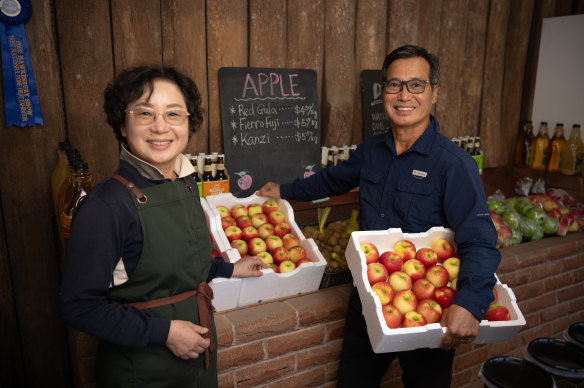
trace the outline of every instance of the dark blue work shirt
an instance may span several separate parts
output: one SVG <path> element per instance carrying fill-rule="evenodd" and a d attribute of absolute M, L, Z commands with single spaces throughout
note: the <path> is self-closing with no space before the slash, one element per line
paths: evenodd
<path fill-rule="evenodd" d="M 392 132 L 369 137 L 363 141 L 349 159 L 334 167 L 329 167 L 306 179 L 297 179 L 290 184 L 280 185 L 281 198 L 306 201 L 345 193 L 359 186 L 359 225 L 361 231 L 400 228 L 406 233 L 423 233 L 434 226 L 444 226 L 454 231 L 461 263 L 454 303 L 468 309 L 478 320 L 482 318 L 493 298 L 492 290 L 496 280 L 494 274 L 500 262 L 500 253 L 496 246 L 497 234 L 491 219 L 477 165 L 471 156 L 439 132 L 439 122 L 432 116 L 430 125 L 410 149 L 397 156 Z M 358 302 L 358 297 L 351 300 Z"/>

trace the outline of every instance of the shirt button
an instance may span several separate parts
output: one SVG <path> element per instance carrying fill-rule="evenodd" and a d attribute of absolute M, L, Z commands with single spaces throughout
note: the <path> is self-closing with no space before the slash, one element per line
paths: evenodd
<path fill-rule="evenodd" d="M 380 216 L 382 218 L 384 218 L 384 213 L 381 213 Z"/>

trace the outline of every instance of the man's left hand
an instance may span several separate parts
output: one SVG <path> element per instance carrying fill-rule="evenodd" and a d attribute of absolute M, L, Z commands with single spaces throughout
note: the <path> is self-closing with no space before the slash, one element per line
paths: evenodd
<path fill-rule="evenodd" d="M 441 343 L 441 348 L 445 350 L 453 349 L 463 344 L 471 343 L 478 334 L 480 323 L 474 316 L 474 315 L 464 308 L 453 303 L 444 313 L 440 321 L 441 326 L 447 327 L 447 332 L 443 337 Z"/>

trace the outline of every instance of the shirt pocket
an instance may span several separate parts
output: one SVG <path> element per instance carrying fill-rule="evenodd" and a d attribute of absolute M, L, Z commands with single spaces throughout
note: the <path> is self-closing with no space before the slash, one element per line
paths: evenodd
<path fill-rule="evenodd" d="M 362 168 L 360 172 L 359 192 L 360 200 L 373 208 L 377 208 L 380 202 L 380 198 L 383 188 L 380 184 L 383 178 L 382 174 L 374 172 L 369 169 Z"/>
<path fill-rule="evenodd" d="M 424 231 L 433 226 L 437 226 L 436 222 L 440 222 L 436 219 L 436 215 L 441 213 L 441 209 L 438 190 L 434 183 L 427 182 L 403 181 L 396 184 L 397 191 L 394 206 L 395 212 L 400 215 L 402 222 L 401 227 L 411 231 L 412 230 Z"/>

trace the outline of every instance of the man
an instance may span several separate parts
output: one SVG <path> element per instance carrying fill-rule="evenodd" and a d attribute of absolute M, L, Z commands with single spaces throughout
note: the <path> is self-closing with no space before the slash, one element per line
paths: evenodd
<path fill-rule="evenodd" d="M 454 348 L 464 343 L 471 343 L 478 333 L 480 321 L 493 298 L 492 290 L 496 281 L 494 275 L 500 261 L 500 252 L 495 248 L 497 236 L 491 220 L 477 166 L 471 156 L 439 133 L 439 124 L 431 114 L 432 105 L 437 101 L 439 73 L 439 64 L 436 56 L 417 46 L 402 46 L 386 56 L 382 70 L 384 109 L 391 123 L 391 132 L 366 138 L 349 159 L 335 167 L 330 167 L 307 179 L 297 179 L 293 183 L 281 185 L 270 182 L 259 190 L 259 195 L 303 201 L 344 193 L 358 186 L 360 197 L 360 230 L 384 230 L 390 228 L 400 228 L 407 233 L 421 233 L 434 226 L 446 226 L 454 231 L 461 264 L 454 303 L 444 314 L 440 323 L 448 328 L 439 349 L 424 348 L 406 352 L 377 354 L 372 351 L 356 289 L 351 295 L 339 372 L 339 387 L 377 387 L 392 360 L 397 356 L 403 371 L 402 379 L 406 387 L 450 387 Z"/>

